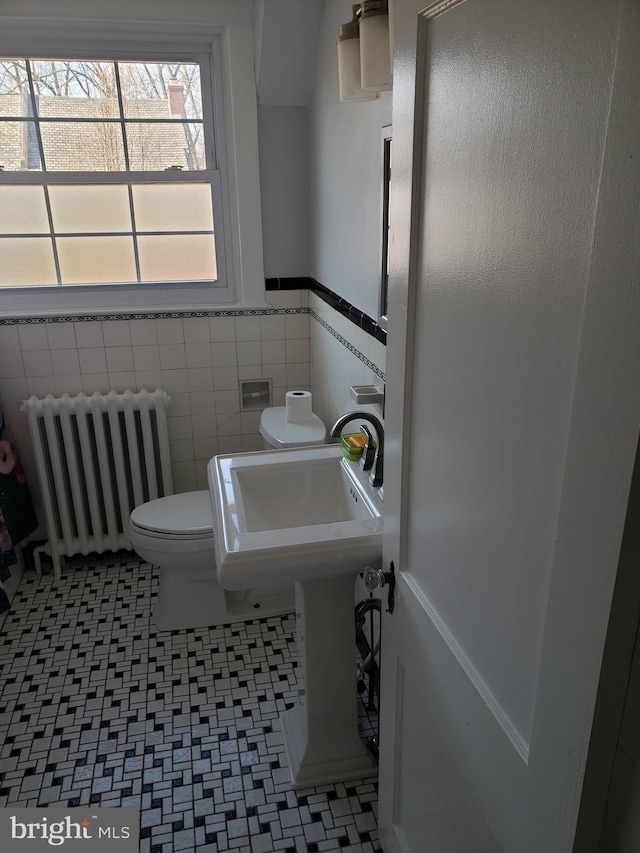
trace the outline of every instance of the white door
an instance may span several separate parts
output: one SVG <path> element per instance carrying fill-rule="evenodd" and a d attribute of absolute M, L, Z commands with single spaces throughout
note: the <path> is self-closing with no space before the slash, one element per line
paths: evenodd
<path fill-rule="evenodd" d="M 601 660 L 640 421 L 640 103 L 640 5 L 634 0 L 445 0 L 423 9 L 416 0 L 396 0 L 396 49 L 393 122 L 392 231 L 385 484 L 385 563 L 396 566 L 395 612 L 383 619 L 380 827 L 384 853 L 571 853 Z"/>

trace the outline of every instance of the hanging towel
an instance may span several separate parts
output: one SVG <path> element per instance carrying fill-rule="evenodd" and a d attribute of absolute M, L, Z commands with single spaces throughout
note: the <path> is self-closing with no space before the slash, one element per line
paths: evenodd
<path fill-rule="evenodd" d="M 9 609 L 10 603 L 2 583 L 10 577 L 10 567 L 17 562 L 15 546 L 37 529 L 38 522 L 20 461 L 15 453 L 9 431 L 6 426 L 3 413 L 0 408 L 0 614 Z"/>

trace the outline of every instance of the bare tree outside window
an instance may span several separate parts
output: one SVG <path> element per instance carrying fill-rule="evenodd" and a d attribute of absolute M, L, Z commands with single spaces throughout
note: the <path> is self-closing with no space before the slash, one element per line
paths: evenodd
<path fill-rule="evenodd" d="M 200 77 L 199 65 L 195 63 L 99 62 L 95 61 L 38 60 L 30 61 L 0 60 L 0 116 L 40 119 L 45 169 L 73 171 L 77 169 L 115 171 L 126 169 L 145 171 L 172 168 L 191 170 L 205 168 Z M 15 141 L 0 152 L 4 170 L 42 168 L 41 161 L 33 154 L 37 141 L 35 124 L 27 123 L 26 129 L 15 122 Z"/>
<path fill-rule="evenodd" d="M 0 237 L 0 286 L 13 286 L 20 271 L 20 284 L 136 283 L 163 280 L 216 281 L 217 265 L 213 224 L 213 189 L 206 179 L 189 173 L 207 174 L 200 64 L 196 62 L 169 62 L 0 58 L 0 175 L 0 206 L 5 203 L 7 230 Z M 203 211 L 186 227 L 175 220 L 144 231 L 140 188 L 155 183 L 166 189 L 158 196 L 181 209 Z M 27 193 L 24 185 L 9 186 L 12 171 L 42 175 L 40 192 Z M 64 190 L 63 173 L 85 173 L 95 175 L 85 183 L 75 182 Z M 169 171 L 177 178 L 169 182 L 152 175 Z M 68 205 L 82 205 L 83 215 L 72 216 Z M 114 207 L 113 188 L 119 186 L 124 194 Z M 31 261 L 36 240 L 42 261 Z M 143 177 L 126 179 L 126 173 L 144 173 Z M 42 220 L 49 221 L 48 235 L 42 231 Z M 69 221 L 84 223 L 69 231 Z M 10 224 L 21 221 L 19 234 Z M 97 209 L 104 211 L 101 217 L 91 215 Z"/>

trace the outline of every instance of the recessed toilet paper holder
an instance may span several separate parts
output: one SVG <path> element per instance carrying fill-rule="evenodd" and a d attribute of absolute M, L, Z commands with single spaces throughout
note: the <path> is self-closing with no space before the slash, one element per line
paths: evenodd
<path fill-rule="evenodd" d="M 272 397 L 272 379 L 263 379 L 259 380 L 240 380 L 241 404 L 242 411 L 260 410 L 270 406 Z"/>
<path fill-rule="evenodd" d="M 381 388 L 374 385 L 355 385 L 350 387 L 350 393 L 352 398 L 360 405 L 379 404 L 383 404 L 384 400 L 384 386 Z"/>

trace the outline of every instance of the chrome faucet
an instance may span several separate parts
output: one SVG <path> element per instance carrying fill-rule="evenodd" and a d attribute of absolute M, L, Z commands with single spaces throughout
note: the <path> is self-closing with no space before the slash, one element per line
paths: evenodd
<path fill-rule="evenodd" d="M 381 487 L 383 483 L 384 438 L 384 429 L 381 422 L 377 417 L 366 412 L 358 411 L 354 411 L 345 414 L 338 419 L 331 430 L 331 437 L 335 438 L 339 437 L 343 428 L 349 421 L 362 419 L 369 422 L 375 428 L 377 439 L 377 448 L 373 467 L 369 475 L 369 481 L 372 486 L 377 487 Z"/>

